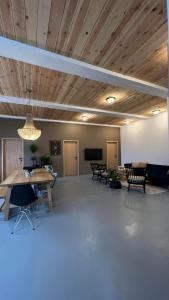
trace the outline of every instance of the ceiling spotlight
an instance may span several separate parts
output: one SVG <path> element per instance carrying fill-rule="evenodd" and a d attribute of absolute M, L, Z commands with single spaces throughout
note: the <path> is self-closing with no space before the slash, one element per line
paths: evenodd
<path fill-rule="evenodd" d="M 106 98 L 107 103 L 111 104 L 112 103 L 116 100 L 116 97 L 112 96 Z"/>
<path fill-rule="evenodd" d="M 156 115 L 160 113 L 162 111 L 160 109 L 156 109 L 152 111 L 153 115 Z"/>
<path fill-rule="evenodd" d="M 129 124 L 130 122 L 130 120 L 125 120 L 124 122 L 125 124 Z"/>
<path fill-rule="evenodd" d="M 83 121 L 87 121 L 88 120 L 88 116 L 87 115 L 83 115 L 82 118 Z"/>

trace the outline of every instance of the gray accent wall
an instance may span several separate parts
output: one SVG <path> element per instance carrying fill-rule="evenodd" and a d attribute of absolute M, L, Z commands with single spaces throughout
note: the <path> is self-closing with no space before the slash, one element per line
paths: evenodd
<path fill-rule="evenodd" d="M 119 149 L 119 165 L 121 160 L 120 155 L 120 129 L 116 128 L 93 126 L 66 124 L 46 122 L 35 122 L 37 127 L 42 130 L 42 135 L 35 143 L 39 146 L 39 150 L 36 156 L 39 156 L 49 152 L 49 140 L 61 140 L 62 144 L 61 151 L 61 155 L 57 156 L 52 156 L 52 161 L 54 169 L 58 172 L 61 177 L 63 174 L 63 140 L 79 140 L 79 174 L 90 174 L 90 162 L 84 160 L 84 148 L 103 148 L 103 161 L 98 162 L 106 162 L 107 158 L 106 141 L 118 141 Z M 24 120 L 0 119 L 0 138 L 14 138 L 18 137 L 17 129 L 22 127 L 24 124 Z M 31 142 L 24 141 L 24 165 L 31 165 L 31 153 L 29 149 Z M 0 165 L 0 174 L 2 168 Z"/>

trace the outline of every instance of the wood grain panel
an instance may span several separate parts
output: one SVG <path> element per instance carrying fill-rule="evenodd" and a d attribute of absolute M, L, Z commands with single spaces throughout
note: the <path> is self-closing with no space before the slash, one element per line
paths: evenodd
<path fill-rule="evenodd" d="M 167 23 L 166 0 L 48 0 L 2 0 L 0 4 L 0 34 L 21 41 L 48 49 L 52 51 L 76 58 L 125 74 L 162 85 L 167 87 Z M 144 95 L 78 77 L 52 71 L 23 63 L 1 58 L 0 63 L 0 92 L 12 96 L 28 97 L 27 90 L 32 90 L 31 97 L 35 99 L 93 107 L 132 113 L 139 113 L 150 115 L 155 106 L 166 110 L 166 100 Z M 3 111 L 14 113 L 21 109 L 4 103 Z M 53 116 L 56 112 L 39 109 L 37 113 L 39 117 L 47 115 Z M 116 97 L 117 101 L 111 105 L 107 105 L 105 98 L 112 95 Z M 66 112 L 61 111 L 60 115 L 66 118 Z M 69 111 L 67 118 L 73 115 Z M 109 123 L 108 116 L 106 119 Z"/>
<path fill-rule="evenodd" d="M 33 1 L 13 0 L 4 0 L 0 2 L 1 23 L 1 34 L 30 43 L 39 44 L 43 47 L 70 56 L 77 58 L 124 73 L 136 72 L 138 68 L 162 46 L 167 44 L 167 25 L 166 0 L 67 0 L 49 0 L 51 1 L 40 0 L 37 8 L 37 0 Z M 154 71 L 157 72 L 156 67 L 154 64 Z"/>
<path fill-rule="evenodd" d="M 46 45 L 47 49 L 54 51 L 56 47 L 56 42 L 57 44 L 58 37 L 60 30 L 61 23 L 63 16 L 66 0 L 56 0 L 51 2 L 51 12 L 49 20 L 48 32 L 47 37 L 47 41 Z"/>
<path fill-rule="evenodd" d="M 48 28 L 50 13 L 51 4 L 51 0 L 45 1 L 47 0 L 39 0 L 38 14 L 37 25 L 37 46 L 45 47 L 46 45 L 47 36 L 48 32 Z"/>
<path fill-rule="evenodd" d="M 118 156 L 117 158 L 118 152 L 118 146 L 117 142 L 107 142 L 107 168 L 110 169 L 116 169 L 118 164 Z"/>
<path fill-rule="evenodd" d="M 31 43 L 35 45 L 36 45 L 37 29 L 37 24 L 38 6 L 38 0 L 25 0 L 25 10 L 26 26 L 27 42 L 28 40 L 31 45 Z"/>
<path fill-rule="evenodd" d="M 3 178 L 6 179 L 6 177 L 10 175 L 11 173 L 12 172 L 16 170 L 22 170 L 22 140 L 20 139 L 4 139 L 3 142 Z"/>
<path fill-rule="evenodd" d="M 32 99 L 42 100 L 61 103 L 78 105 L 106 109 L 108 110 L 132 113 L 147 113 L 147 108 L 152 109 L 156 106 L 166 106 L 166 100 L 151 96 L 137 93 L 123 89 L 116 88 L 105 84 L 82 78 L 76 76 L 68 75 L 26 64 L 7 59 L 0 59 L 1 89 L 4 95 L 25 97 L 28 97 L 27 89 L 33 90 L 30 95 Z M 105 101 L 106 97 L 114 95 L 116 97 L 116 101 L 110 105 Z"/>
<path fill-rule="evenodd" d="M 13 18 L 15 33 L 17 41 L 18 40 L 25 41 L 27 39 L 26 26 L 25 9 L 25 0 L 11 0 L 11 5 L 13 14 Z"/>
<path fill-rule="evenodd" d="M 88 118 L 87 122 L 92 123 L 96 123 L 119 125 L 124 125 L 124 121 L 126 118 L 101 115 L 94 114 L 73 112 L 60 110 L 47 109 L 45 108 L 33 107 L 32 112 L 34 118 L 38 118 L 51 119 L 57 120 L 78 121 L 83 121 L 82 116 L 86 114 Z M 5 114 L 13 116 L 20 116 L 25 117 L 27 110 L 28 112 L 28 107 L 21 105 L 2 103 L 0 103 L 0 114 L 6 115 Z M 154 104 L 153 109 L 159 108 L 162 110 L 160 111 L 165 111 L 167 107 L 163 104 L 159 105 Z M 151 111 L 148 105 L 147 107 L 146 114 L 144 115 L 151 116 L 152 114 L 152 109 Z M 135 120 L 131 118 L 129 120 L 133 121 Z M 134 114 L 135 110 L 133 107 L 133 112 Z"/>
<path fill-rule="evenodd" d="M 13 9 L 10 0 L 0 1 L 0 16 L 1 30 L 1 34 L 7 36 L 11 38 L 16 39 L 16 32 L 14 28 L 15 24 L 14 25 L 13 14 Z"/>
<path fill-rule="evenodd" d="M 76 141 L 64 141 L 63 151 L 64 151 L 63 155 L 64 163 L 64 176 L 77 176 L 78 174 L 78 155 L 79 157 L 78 148 L 78 142 Z"/>

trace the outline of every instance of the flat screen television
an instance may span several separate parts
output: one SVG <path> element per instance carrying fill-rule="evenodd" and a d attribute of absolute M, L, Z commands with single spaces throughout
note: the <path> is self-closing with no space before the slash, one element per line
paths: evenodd
<path fill-rule="evenodd" d="M 95 160 L 93 161 L 98 160 L 102 160 L 103 156 L 103 152 L 101 148 L 88 148 L 88 149 L 86 148 L 84 152 L 85 154 L 85 159 L 86 161 L 90 161 Z"/>

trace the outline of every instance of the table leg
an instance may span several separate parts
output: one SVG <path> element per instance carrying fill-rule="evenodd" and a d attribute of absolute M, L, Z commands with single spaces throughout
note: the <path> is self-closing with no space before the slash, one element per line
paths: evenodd
<path fill-rule="evenodd" d="M 50 183 L 47 183 L 47 191 L 48 197 L 49 207 L 49 211 L 53 210 L 52 209 L 52 197 Z"/>
<path fill-rule="evenodd" d="M 7 189 L 7 193 L 5 203 L 5 220 L 8 220 L 9 218 L 10 203 L 11 188 L 12 187 L 8 187 Z"/>

